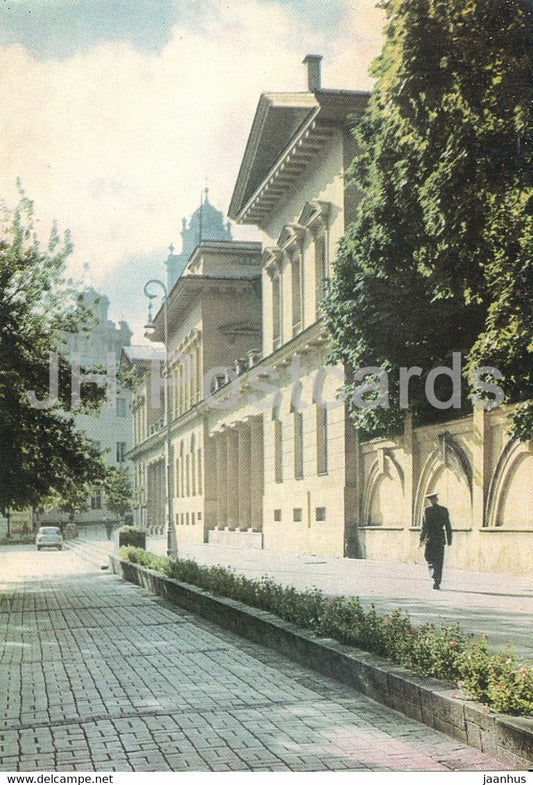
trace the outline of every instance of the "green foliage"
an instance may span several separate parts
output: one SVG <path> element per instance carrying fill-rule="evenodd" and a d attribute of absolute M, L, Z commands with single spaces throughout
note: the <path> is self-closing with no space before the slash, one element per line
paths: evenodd
<path fill-rule="evenodd" d="M 353 369 L 375 366 L 388 371 L 390 408 L 359 409 L 350 398 L 358 384 L 349 381 L 346 391 L 354 421 L 364 435 L 394 434 L 401 430 L 405 409 L 399 402 L 398 368 L 417 366 L 424 370 L 420 379 L 411 380 L 409 407 L 417 423 L 449 415 L 449 410 L 440 413 L 428 406 L 424 385 L 428 372 L 439 365 L 450 365 L 451 352 L 460 352 L 465 359 L 461 408 L 468 409 L 475 368 L 489 366 L 499 368 L 507 401 L 525 400 L 531 396 L 531 329 L 533 218 L 533 137 L 531 115 L 533 92 L 533 12 L 517 0 L 464 0 L 461 4 L 444 0 L 382 0 L 388 20 L 382 52 L 371 67 L 376 80 L 366 112 L 354 131 L 359 150 L 349 172 L 353 183 L 364 195 L 355 220 L 341 241 L 332 282 L 325 303 L 326 319 L 332 339 L 331 359 Z M 442 376 L 435 390 L 438 399 L 449 399 L 448 381 Z"/>
<path fill-rule="evenodd" d="M 47 400 L 49 393 L 49 357 L 61 346 L 61 331 L 76 329 L 88 316 L 79 305 L 77 293 L 64 276 L 65 261 L 72 249 L 68 233 L 62 242 L 55 227 L 45 250 L 41 248 L 34 228 L 33 205 L 21 192 L 20 204 L 12 214 L 4 208 L 0 227 L 0 510 L 38 506 L 51 496 L 75 498 L 86 484 L 103 480 L 105 469 L 99 452 L 74 425 L 73 417 L 66 414 L 64 406 L 70 401 L 71 371 L 69 362 L 59 353 L 59 382 L 57 402 L 49 408 L 37 408 L 27 397 L 33 391 L 38 401 Z M 103 393 L 92 385 L 84 393 L 84 402 L 90 408 L 98 405 Z"/>
<path fill-rule="evenodd" d="M 126 469 L 117 469 L 114 467 L 109 467 L 107 473 L 103 486 L 106 497 L 106 507 L 121 517 L 132 510 L 133 490 L 132 481 L 130 472 Z"/>
<path fill-rule="evenodd" d="M 498 712 L 519 715 L 527 715 L 533 713 L 533 666 L 529 664 L 520 664 L 510 649 L 496 655 L 489 654 L 484 642 L 473 645 L 463 653 L 461 664 L 461 678 L 459 684 L 475 698 L 494 707 Z"/>
<path fill-rule="evenodd" d="M 533 716 L 533 664 L 520 664 L 509 651 L 494 655 L 488 654 L 484 641 L 476 642 L 457 625 L 447 626 L 437 629 L 432 623 L 413 628 L 407 613 L 399 609 L 384 617 L 380 616 L 373 605 L 366 611 L 357 597 L 327 597 L 316 588 L 302 591 L 275 583 L 271 578 L 251 579 L 219 566 L 202 566 L 191 560 L 174 560 L 157 556 L 139 548 L 126 547 L 120 549 L 120 557 L 132 563 L 161 573 L 173 579 L 194 585 L 213 594 L 230 598 L 269 612 L 320 635 L 369 651 L 422 674 L 453 683 L 464 689 L 473 697 L 504 713 Z"/>
<path fill-rule="evenodd" d="M 530 402 L 523 402 L 515 407 L 510 416 L 512 424 L 510 433 L 511 437 L 523 441 L 533 440 L 533 404 Z"/>

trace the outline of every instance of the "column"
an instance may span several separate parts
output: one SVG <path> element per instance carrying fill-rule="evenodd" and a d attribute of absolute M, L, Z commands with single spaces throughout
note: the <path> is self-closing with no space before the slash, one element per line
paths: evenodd
<path fill-rule="evenodd" d="M 250 453 L 251 475 L 250 485 L 251 497 L 251 526 L 254 531 L 262 531 L 263 519 L 264 470 L 263 439 L 263 419 L 261 415 L 250 419 L 250 436 L 251 446 Z"/>
<path fill-rule="evenodd" d="M 207 432 L 207 428 L 204 429 L 204 442 L 202 476 L 204 524 L 204 533 L 215 528 L 219 522 L 218 515 L 218 486 L 219 468 L 217 462 L 217 450 L 216 446 L 219 440 L 219 435 L 214 435 L 208 436 Z"/>
<path fill-rule="evenodd" d="M 481 531 L 486 524 L 486 499 L 490 474 L 489 462 L 490 456 L 490 445 L 488 429 L 488 415 L 484 409 L 474 406 L 472 418 L 473 437 L 472 464 L 473 471 L 472 486 L 472 531 L 466 535 L 467 546 L 470 553 L 474 555 L 473 562 L 477 569 L 481 569 L 482 557 L 481 549 L 482 545 Z"/>
<path fill-rule="evenodd" d="M 147 469 L 147 476 L 146 499 L 146 506 L 147 524 L 150 528 L 154 523 L 154 481 L 153 464 L 148 462 Z"/>
<path fill-rule="evenodd" d="M 227 459 L 226 434 L 223 431 L 215 436 L 216 466 L 216 523 L 218 528 L 224 528 L 227 524 Z"/>
<path fill-rule="evenodd" d="M 239 423 L 237 430 L 238 442 L 238 520 L 240 529 L 247 529 L 251 524 L 251 478 L 252 474 L 251 459 L 251 439 L 250 428 L 248 423 Z"/>
<path fill-rule="evenodd" d="M 228 428 L 226 432 L 227 464 L 227 470 L 226 474 L 227 480 L 227 526 L 232 530 L 237 529 L 239 522 L 238 469 L 238 436 L 236 428 Z"/>

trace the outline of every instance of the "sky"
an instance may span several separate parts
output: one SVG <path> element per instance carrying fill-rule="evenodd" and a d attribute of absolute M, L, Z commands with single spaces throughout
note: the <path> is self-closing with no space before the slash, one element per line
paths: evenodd
<path fill-rule="evenodd" d="M 111 319 L 125 319 L 134 331 L 133 342 L 142 343 L 147 302 L 143 294 L 144 283 L 153 276 L 166 280 L 165 260 L 172 242 L 180 253 L 180 223 L 198 207 L 202 188 L 209 187 L 209 200 L 226 214 L 260 93 L 305 90 L 306 76 L 302 61 L 307 53 L 322 54 L 322 86 L 332 88 L 369 89 L 368 65 L 381 48 L 382 13 L 368 0 L 0 0 L 0 199 L 12 208 L 18 201 L 16 181 L 19 177 L 26 195 L 33 200 L 43 237 L 55 219 L 60 230 L 70 229 L 75 248 L 68 264 L 68 273 L 109 296 Z M 233 227 L 234 239 L 260 239 L 250 227 Z"/>

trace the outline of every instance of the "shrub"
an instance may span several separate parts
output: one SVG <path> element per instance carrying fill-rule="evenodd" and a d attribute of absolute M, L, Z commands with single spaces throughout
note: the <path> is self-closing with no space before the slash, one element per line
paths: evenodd
<path fill-rule="evenodd" d="M 124 547 L 131 546 L 144 549 L 146 545 L 146 533 L 129 526 L 124 526 L 119 529 L 119 546 Z"/>
<path fill-rule="evenodd" d="M 437 628 L 432 623 L 413 628 L 408 614 L 399 608 L 385 617 L 380 616 L 373 605 L 366 611 L 357 597 L 326 597 L 316 588 L 301 591 L 275 583 L 269 576 L 256 580 L 238 575 L 233 570 L 217 566 L 202 566 L 191 560 L 172 560 L 154 555 L 140 548 L 128 547 L 120 549 L 120 557 L 135 564 L 161 572 L 171 578 L 197 586 L 216 595 L 227 597 L 270 612 L 284 619 L 345 644 L 358 647 L 389 659 L 419 673 L 456 684 L 472 697 L 493 707 L 500 712 L 518 715 L 533 715 L 533 665 L 519 663 L 510 649 L 498 654 L 489 654 L 485 641 L 475 641 L 457 625 Z"/>
<path fill-rule="evenodd" d="M 521 664 L 509 647 L 503 652 L 493 655 L 488 652 L 484 642 L 474 644 L 464 655 L 461 671 L 461 684 L 468 692 L 473 697 L 492 706 L 499 712 L 520 715 L 533 713 L 533 666 L 529 664 Z"/>

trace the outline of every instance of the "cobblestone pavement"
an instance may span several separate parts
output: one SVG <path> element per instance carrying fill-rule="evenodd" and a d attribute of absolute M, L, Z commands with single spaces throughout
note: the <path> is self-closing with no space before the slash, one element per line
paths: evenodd
<path fill-rule="evenodd" d="M 494 759 L 384 707 L 338 683 L 298 666 L 272 651 L 243 640 L 83 562 L 72 552 L 48 553 L 14 548 L 0 552 L 0 628 L 3 641 L 0 665 L 0 769 L 4 771 L 204 771 L 323 771 L 327 770 L 398 771 L 502 770 L 504 766 Z"/>

